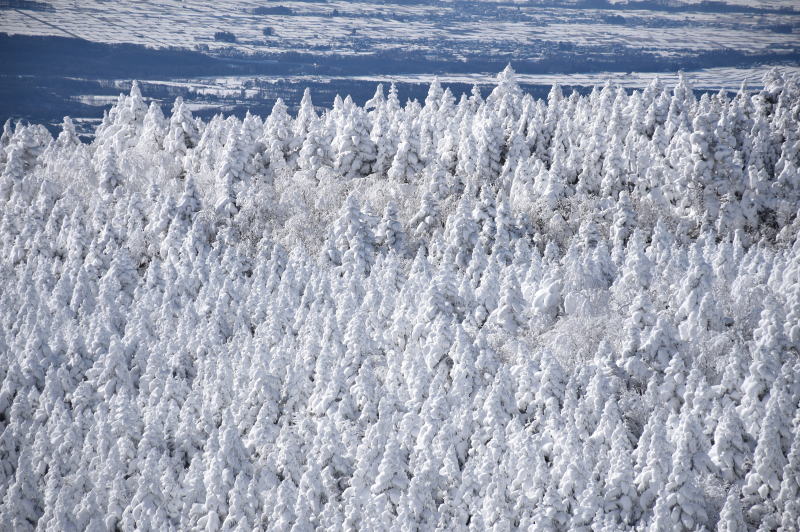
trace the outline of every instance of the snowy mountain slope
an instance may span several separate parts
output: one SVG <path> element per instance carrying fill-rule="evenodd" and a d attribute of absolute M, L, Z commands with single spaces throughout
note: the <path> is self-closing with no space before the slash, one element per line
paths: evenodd
<path fill-rule="evenodd" d="M 314 529 L 425 530 L 797 530 L 800 468 L 800 143 L 800 86 L 771 72 L 759 91 L 696 97 L 683 77 L 669 90 L 656 83 L 632 94 L 608 84 L 587 96 L 565 95 L 555 85 L 546 101 L 525 95 L 508 68 L 486 100 L 477 92 L 457 98 L 434 81 L 423 106 L 380 90 L 363 108 L 341 97 L 320 116 L 307 93 L 295 117 L 279 102 L 268 117 L 195 119 L 180 99 L 169 117 L 145 103 L 137 85 L 111 108 L 90 145 L 79 142 L 69 118 L 55 140 L 42 126 L 7 123 L 0 141 L 0 524 L 3 530 L 310 530 Z"/>
<path fill-rule="evenodd" d="M 156 48 L 175 47 L 192 49 L 201 44 L 211 50 L 236 50 L 245 54 L 315 50 L 322 55 L 355 55 L 386 49 L 416 50 L 421 54 L 490 55 L 490 51 L 509 53 L 528 52 L 528 59 L 541 54 L 542 50 L 563 43 L 597 49 L 628 46 L 670 56 L 691 50 L 723 50 L 727 48 L 757 52 L 769 49 L 797 49 L 796 29 L 800 19 L 795 3 L 750 3 L 748 12 L 720 2 L 714 10 L 690 9 L 672 12 L 665 3 L 589 4 L 562 2 L 545 3 L 441 2 L 356 2 L 343 0 L 268 2 L 253 0 L 219 0 L 211 4 L 194 0 L 153 2 L 88 0 L 82 2 L 50 1 L 51 10 L 4 9 L 0 31 L 18 34 L 72 36 L 96 42 L 134 43 Z M 236 43 L 215 40 L 214 33 L 223 30 L 235 34 Z M 263 28 L 272 28 L 272 34 L 264 35 Z"/>
<path fill-rule="evenodd" d="M 275 90 L 257 95 L 271 104 L 280 96 L 293 110 L 299 102 L 295 84 L 286 79 L 306 78 L 303 87 L 311 85 L 327 107 L 335 93 L 351 94 L 359 103 L 368 83 L 355 86 L 355 80 L 448 77 L 487 78 L 510 61 L 524 75 L 550 78 L 567 73 L 592 85 L 609 77 L 639 88 L 646 86 L 631 79 L 630 72 L 669 73 L 684 69 L 711 88 L 730 87 L 730 69 L 737 69 L 736 88 L 745 77 L 758 78 L 762 69 L 777 66 L 796 70 L 800 64 L 800 13 L 791 2 L 719 2 L 689 3 L 650 1 L 609 3 L 602 0 L 523 2 L 396 0 L 391 2 L 222 0 L 211 2 L 166 0 L 157 2 L 88 0 L 80 2 L 57 0 L 50 2 L 0 2 L 0 123 L 11 117 L 55 126 L 65 114 L 80 119 L 99 119 L 101 112 L 91 100 L 117 95 L 107 87 L 116 80 L 136 78 L 176 84 L 187 80 L 203 86 L 206 78 L 246 77 L 258 83 L 275 82 Z M 199 94 L 196 103 L 242 117 L 246 109 L 259 105 L 243 97 L 220 100 L 212 94 Z M 168 94 L 170 103 L 178 93 Z"/>

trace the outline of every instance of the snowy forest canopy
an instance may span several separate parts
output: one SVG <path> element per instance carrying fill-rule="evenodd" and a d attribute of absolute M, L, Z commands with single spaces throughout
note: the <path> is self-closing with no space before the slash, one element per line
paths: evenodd
<path fill-rule="evenodd" d="M 800 85 L 773 71 L 759 90 L 696 96 L 684 78 L 671 90 L 656 82 L 632 94 L 608 84 L 583 96 L 553 87 L 546 102 L 522 93 L 508 67 L 485 100 L 478 89 L 458 98 L 434 81 L 424 102 L 400 103 L 393 87 L 358 107 L 348 96 L 320 114 L 307 91 L 294 118 L 279 99 L 269 117 L 196 119 L 179 99 L 168 118 L 155 103 L 146 105 L 137 85 L 110 109 L 89 145 L 80 142 L 68 117 L 55 140 L 43 126 L 5 123 L 0 150 L 0 530 L 332 530 L 798 531 L 800 520 Z"/>

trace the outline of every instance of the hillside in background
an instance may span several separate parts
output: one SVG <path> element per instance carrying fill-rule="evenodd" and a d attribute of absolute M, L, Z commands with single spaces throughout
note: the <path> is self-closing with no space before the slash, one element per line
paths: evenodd
<path fill-rule="evenodd" d="M 606 1 L 602 0 L 511 2 L 417 0 L 365 1 L 335 0 L 218 0 L 212 3 L 195 0 L 144 2 L 132 0 L 35 1 L 0 2 L 0 124 L 10 116 L 56 127 L 65 114 L 73 117 L 81 135 L 97 127 L 103 112 L 120 90 L 129 90 L 130 79 L 141 79 L 149 97 L 156 98 L 167 109 L 178 95 L 207 121 L 218 111 L 243 117 L 249 108 L 266 115 L 279 97 L 296 112 L 305 86 L 313 89 L 319 104 L 330 108 L 336 94 L 350 95 L 361 105 L 380 83 L 397 82 L 401 100 L 424 97 L 427 83 L 437 74 L 444 83 L 467 83 L 452 88 L 457 93 L 476 83 L 489 87 L 495 74 L 510 62 L 521 75 L 519 82 L 543 98 L 554 80 L 587 90 L 609 78 L 641 91 L 655 72 L 670 75 L 684 69 L 698 88 L 736 90 L 744 79 L 758 79 L 773 66 L 788 72 L 800 72 L 800 13 L 794 0 L 663 1 L 657 0 Z"/>

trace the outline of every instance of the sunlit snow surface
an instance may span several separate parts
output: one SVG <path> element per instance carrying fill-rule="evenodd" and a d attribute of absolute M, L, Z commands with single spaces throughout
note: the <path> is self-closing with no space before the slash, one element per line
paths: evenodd
<path fill-rule="evenodd" d="M 594 9 L 483 2 L 444 2 L 410 5 L 338 1 L 320 2 L 220 1 L 146 2 L 124 0 L 114 1 L 50 1 L 54 11 L 4 10 L 0 31 L 21 34 L 75 36 L 93 41 L 113 43 L 125 42 L 157 47 L 195 47 L 203 44 L 212 49 L 233 47 L 246 52 L 305 51 L 315 49 L 331 54 L 354 53 L 383 48 L 416 47 L 422 54 L 467 46 L 464 52 L 473 52 L 476 42 L 484 49 L 512 52 L 537 43 L 560 42 L 597 47 L 629 46 L 671 55 L 685 49 L 708 50 L 729 48 L 754 52 L 797 47 L 800 14 L 782 13 L 734 13 L 678 12 L 626 9 Z M 762 8 L 792 8 L 797 4 L 791 0 L 725 3 Z M 217 31 L 231 31 L 239 41 L 233 44 L 215 42 L 213 35 Z M 280 6 L 291 10 L 291 15 L 255 14 L 257 8 Z M 790 25 L 795 28 L 787 33 L 775 31 L 775 25 Z M 263 27 L 273 27 L 274 37 L 264 38 Z M 610 15 L 622 16 L 625 21 L 610 19 Z"/>

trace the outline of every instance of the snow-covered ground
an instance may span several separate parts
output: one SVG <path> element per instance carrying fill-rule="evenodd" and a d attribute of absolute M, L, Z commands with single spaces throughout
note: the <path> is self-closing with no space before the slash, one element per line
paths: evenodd
<path fill-rule="evenodd" d="M 493 48 L 508 53 L 525 50 L 527 46 L 559 42 L 591 47 L 631 47 L 666 55 L 694 51 L 730 49 L 749 52 L 761 52 L 797 48 L 800 13 L 779 14 L 679 12 L 625 9 L 596 9 L 525 5 L 491 4 L 479 2 L 435 2 L 406 5 L 388 3 L 384 4 L 338 0 L 319 2 L 216 1 L 212 3 L 197 0 L 150 2 L 123 0 L 111 2 L 96 0 L 78 1 L 50 1 L 55 11 L 3 10 L 0 31 L 21 34 L 75 36 L 92 41 L 112 43 L 135 43 L 148 46 L 194 48 L 202 44 L 212 49 L 232 48 L 245 53 L 318 50 L 322 54 L 350 54 L 402 45 L 405 50 L 415 49 L 422 53 L 440 53 L 442 48 L 455 52 L 466 44 L 466 53 L 487 52 Z M 215 31 L 229 31 L 237 36 L 236 44 L 215 42 Z M 281 7 L 291 10 L 291 14 L 256 14 L 256 9 Z M 612 24 L 605 22 L 612 13 L 625 19 Z M 773 29 L 777 25 L 789 25 L 790 31 L 784 34 Z M 274 35 L 266 38 L 261 31 L 266 27 L 273 28 Z"/>

